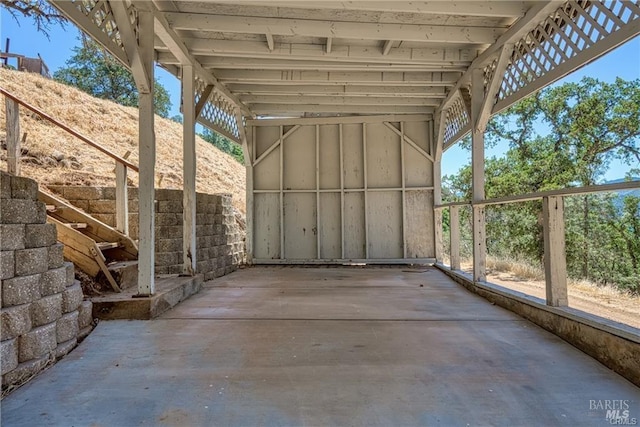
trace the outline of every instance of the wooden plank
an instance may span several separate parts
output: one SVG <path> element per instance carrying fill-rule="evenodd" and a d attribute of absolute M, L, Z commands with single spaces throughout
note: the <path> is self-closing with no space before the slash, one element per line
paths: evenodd
<path fill-rule="evenodd" d="M 440 204 L 434 208 L 439 209 L 457 205 L 463 206 L 470 205 L 483 206 L 507 204 L 515 203 L 534 200 L 539 200 L 545 197 L 556 196 L 566 196 L 592 194 L 596 193 L 626 190 L 640 189 L 640 180 L 624 182 L 578 187 L 573 187 L 555 190 L 551 190 L 539 192 L 529 193 L 521 195 L 487 199 L 483 201 L 471 203 L 467 202 L 456 202 Z"/>
<path fill-rule="evenodd" d="M 66 225 L 73 229 L 85 229 L 87 228 L 87 224 L 85 223 L 70 223 Z"/>
<path fill-rule="evenodd" d="M 139 232 L 138 295 L 143 296 L 149 296 L 155 293 L 155 188 L 156 139 L 155 141 L 153 89 L 150 93 L 139 92 L 139 132 L 138 147 L 140 167 L 139 176 Z M 153 13 L 145 11 L 139 11 L 139 35 L 140 54 L 153 86 L 154 76 L 154 66 L 153 62 L 154 48 L 154 22 Z"/>
<path fill-rule="evenodd" d="M 90 251 L 90 247 L 96 243 L 93 240 L 80 232 L 72 229 L 54 218 L 48 217 L 46 222 L 55 224 L 57 231 L 57 240 L 65 245 L 64 254 L 65 258 L 73 262 L 84 272 L 94 277 L 99 273 L 100 267 Z"/>
<path fill-rule="evenodd" d="M 417 14 L 416 20 L 431 15 L 449 15 L 456 16 L 461 14 L 461 7 L 464 15 L 471 16 L 498 17 L 510 17 L 517 18 L 523 16 L 529 8 L 529 3 L 524 1 L 493 2 L 465 1 L 464 3 L 439 1 L 423 2 L 393 0 L 395 1 L 334 1 L 326 0 L 313 2 L 308 0 L 298 1 L 271 1 L 267 3 L 263 0 L 256 0 L 246 1 L 242 0 L 242 4 L 246 6 L 263 6 L 267 4 L 272 7 L 283 8 L 334 10 L 335 13 L 342 12 L 352 13 L 356 11 L 368 11 L 383 14 L 384 12 L 396 14 Z M 237 0 L 219 0 L 218 3 L 238 4 Z M 357 12 L 352 15 L 357 16 Z"/>
<path fill-rule="evenodd" d="M 7 173 L 17 176 L 20 176 L 21 154 L 20 127 L 19 118 L 19 104 L 14 100 L 5 96 L 6 122 L 7 161 Z"/>
<path fill-rule="evenodd" d="M 320 195 L 320 205 L 322 208 L 319 212 L 320 221 L 319 224 L 319 234 L 321 241 L 320 259 L 342 258 L 341 235 L 342 222 L 341 207 L 341 193 L 324 193 Z"/>
<path fill-rule="evenodd" d="M 355 265 L 359 266 L 372 265 L 431 265 L 435 263 L 435 258 L 417 258 L 409 259 L 399 258 L 395 259 L 383 258 L 385 259 L 361 258 L 331 259 L 325 259 L 319 260 L 314 258 L 312 259 L 288 259 L 284 260 L 276 259 L 255 259 L 254 262 L 257 265 L 344 265 L 351 266 Z"/>
<path fill-rule="evenodd" d="M 362 122 L 362 134 L 363 172 L 364 194 L 364 225 L 365 247 L 365 258 L 369 258 L 369 228 L 368 223 L 369 207 L 367 194 L 368 180 L 367 173 L 368 169 L 367 156 L 367 124 Z"/>
<path fill-rule="evenodd" d="M 344 258 L 354 258 L 361 259 L 366 258 L 365 221 L 365 213 L 364 192 L 348 192 L 344 194 L 344 242 Z"/>
<path fill-rule="evenodd" d="M 258 127 L 265 126 L 270 126 L 291 125 L 295 124 L 304 125 L 327 124 L 350 124 L 373 123 L 407 121 L 430 121 L 432 116 L 428 114 L 410 115 L 404 115 L 392 114 L 390 115 L 356 116 L 352 117 L 329 117 L 307 118 L 270 119 L 265 119 L 247 120 L 248 124 Z"/>
<path fill-rule="evenodd" d="M 284 195 L 284 206 L 283 210 L 284 218 L 284 251 L 285 255 L 282 259 L 317 259 L 317 220 L 316 195 L 309 193 L 290 193 Z"/>
<path fill-rule="evenodd" d="M 274 194 L 254 194 L 254 210 L 253 221 L 254 225 L 253 230 L 254 234 L 253 241 L 253 252 L 255 258 L 281 258 L 281 250 L 280 229 L 281 225 L 280 216 L 280 207 L 279 202 L 281 195 L 279 192 Z"/>
<path fill-rule="evenodd" d="M 472 215 L 473 219 L 473 270 L 474 282 L 481 282 L 486 281 L 486 237 L 485 212 L 484 207 L 478 206 L 474 206 Z M 473 202 L 480 202 L 484 200 L 485 196 L 485 182 L 484 169 L 485 165 L 484 152 L 484 126 L 479 126 L 473 129 L 472 136 L 472 192 Z M 475 69 L 472 74 L 471 123 L 479 123 L 478 119 L 480 115 L 484 96 L 484 74 L 482 69 Z"/>
<path fill-rule="evenodd" d="M 66 246 L 63 250 L 64 256 L 78 266 L 81 270 L 95 278 L 101 270 L 115 292 L 121 291 L 107 267 L 105 263 L 105 258 L 95 241 L 80 232 L 69 227 L 65 224 L 53 218 L 47 217 L 48 222 L 56 225 L 58 240 Z"/>
<path fill-rule="evenodd" d="M 116 154 L 96 143 L 57 120 L 35 107 L 21 100 L 14 95 L 13 95 L 2 88 L 0 88 L 0 93 L 25 107 L 50 122 L 51 122 L 68 133 L 79 139 L 85 143 L 97 149 L 108 156 L 119 162 L 124 164 L 129 168 L 135 171 L 138 171 L 138 167 L 134 164 L 122 158 Z"/>
<path fill-rule="evenodd" d="M 402 202 L 402 230 L 403 258 L 407 258 L 407 205 L 405 188 L 406 182 L 405 138 L 404 127 L 404 122 L 400 122 L 400 131 L 401 133 L 399 142 L 400 148 L 401 176 L 401 180 L 402 190 L 401 194 Z"/>
<path fill-rule="evenodd" d="M 439 262 L 443 262 L 443 233 L 442 210 L 435 207 L 437 205 L 441 204 L 442 200 L 441 181 L 441 157 L 436 157 L 436 160 L 433 165 L 433 176 L 434 188 L 433 192 L 434 204 L 434 208 L 433 212 L 434 216 L 434 246 L 433 250 L 435 259 Z"/>
<path fill-rule="evenodd" d="M 282 141 L 297 131 L 300 127 L 299 125 L 295 125 L 290 129 L 283 135 L 281 134 L 279 138 L 273 143 L 254 161 L 253 166 L 256 166 L 274 150 L 280 146 Z"/>
<path fill-rule="evenodd" d="M 105 277 L 115 292 L 121 292 L 121 290 L 105 264 L 105 258 L 101 252 L 92 246 L 90 249 L 92 254 L 94 257 Z"/>
<path fill-rule="evenodd" d="M 254 142 L 255 134 L 253 127 L 247 126 L 246 128 L 242 126 L 243 120 L 242 113 L 236 109 L 236 119 L 239 124 L 239 132 L 242 145 L 245 162 L 246 174 L 245 196 L 246 200 L 246 234 L 245 241 L 246 263 L 251 266 L 253 258 L 253 249 L 254 229 L 255 225 L 253 220 L 254 216 L 254 181 L 252 161 L 254 143 L 250 145 L 250 141 Z"/>
<path fill-rule="evenodd" d="M 456 270 L 460 270 L 460 224 L 459 211 L 460 207 L 456 206 L 452 206 L 450 209 L 450 265 L 451 269 Z"/>
<path fill-rule="evenodd" d="M 128 59 L 128 65 L 134 78 L 138 90 L 143 93 L 150 92 L 152 83 L 149 76 L 147 68 L 143 64 L 138 45 L 137 38 L 132 25 L 128 9 L 127 4 L 123 2 L 109 2 L 113 18 L 115 20 L 118 31 L 121 34 L 119 39 L 122 43 L 125 49 L 126 55 Z"/>
<path fill-rule="evenodd" d="M 367 124 L 366 147 L 366 154 L 364 157 L 366 165 L 366 188 L 402 188 L 401 150 L 400 139 L 396 133 L 390 131 L 387 125 L 376 123 L 371 124 Z"/>
<path fill-rule="evenodd" d="M 395 113 L 418 114 L 429 114 L 434 112 L 435 107 L 423 106 L 389 105 L 342 105 L 332 104 L 328 105 L 310 104 L 305 104 L 277 103 L 275 104 L 250 104 L 255 114 L 264 115 L 283 115 L 312 113 L 333 114 L 345 114 L 349 113 L 356 114 L 390 114 Z"/>
<path fill-rule="evenodd" d="M 564 206 L 564 199 L 560 196 L 543 197 L 543 222 L 544 244 L 544 256 L 546 291 L 546 299 L 547 305 L 558 307 L 566 307 L 568 303 L 566 262 L 565 245 Z"/>
<path fill-rule="evenodd" d="M 389 122 L 385 122 L 385 126 L 401 137 L 403 141 L 407 143 L 419 153 L 427 159 L 433 162 L 432 156 L 405 134 L 396 128 Z M 400 122 L 403 123 L 405 122 Z"/>
<path fill-rule="evenodd" d="M 316 154 L 316 126 L 302 126 L 297 132 L 286 139 L 286 144 L 283 145 L 284 160 L 283 158 L 284 171 L 283 190 L 310 190 L 317 193 Z"/>
<path fill-rule="evenodd" d="M 366 258 L 382 259 L 385 258 L 395 259 L 404 257 L 402 235 L 402 191 L 387 191 L 367 194 L 367 211 L 368 243 L 369 250 Z"/>
<path fill-rule="evenodd" d="M 116 215 L 116 229 L 125 235 L 129 235 L 129 223 L 128 194 L 127 171 L 127 167 L 123 164 L 116 162 L 116 182 L 115 193 Z"/>
<path fill-rule="evenodd" d="M 102 251 L 112 249 L 119 248 L 120 244 L 117 242 L 96 242 L 96 246 Z"/>
<path fill-rule="evenodd" d="M 71 223 L 84 223 L 88 225 L 83 231 L 85 235 L 91 238 L 95 241 L 118 242 L 130 260 L 137 260 L 138 252 L 137 247 L 134 241 L 129 237 L 119 232 L 113 228 L 97 220 L 93 217 L 78 209 L 59 198 L 51 194 L 39 191 L 38 196 L 39 200 L 46 204 L 56 206 L 55 212 L 49 212 L 49 216 L 59 221 L 64 224 Z"/>
<path fill-rule="evenodd" d="M 182 73 L 183 127 L 183 249 L 183 274 L 193 276 L 196 272 L 197 249 L 196 244 L 196 153 L 195 130 L 195 113 L 194 84 L 195 76 L 193 66 L 183 64 Z"/>
<path fill-rule="evenodd" d="M 503 31 L 499 29 L 487 27 L 469 27 L 446 25 L 429 25 L 361 22 L 347 22 L 307 19 L 287 19 L 272 17 L 252 17 L 248 19 L 243 16 L 166 12 L 165 16 L 170 26 L 175 30 L 191 30 L 257 34 L 292 35 L 325 38 L 331 37 L 351 39 L 374 40 L 387 40 L 392 39 L 410 41 L 441 43 L 486 44 L 493 44 Z"/>
<path fill-rule="evenodd" d="M 344 217 L 345 213 L 344 186 L 344 154 L 343 131 L 343 125 L 339 123 L 339 157 L 340 165 L 339 169 L 340 183 L 340 195 L 341 233 L 341 258 L 345 258 L 345 224 Z"/>
<path fill-rule="evenodd" d="M 217 92 L 221 94 L 244 112 L 252 115 L 250 110 L 243 104 L 236 97 L 213 73 L 203 68 L 199 61 L 195 59 L 184 44 L 182 40 L 169 24 L 162 13 L 156 13 L 154 18 L 155 20 L 155 28 L 149 28 L 151 39 L 149 49 L 154 50 L 153 41 L 155 33 L 169 49 L 181 62 L 181 64 L 192 65 L 198 75 L 206 81 L 206 83 L 214 86 Z"/>
<path fill-rule="evenodd" d="M 321 217 L 320 194 L 320 141 L 319 143 L 320 135 L 320 129 L 319 125 L 315 125 L 315 173 L 316 195 L 316 241 L 317 245 L 316 256 L 319 260 L 321 257 Z"/>
<path fill-rule="evenodd" d="M 433 204 L 433 196 L 431 191 L 427 190 L 415 190 L 407 188 L 405 192 L 405 201 L 406 211 L 405 216 L 406 238 L 406 254 L 405 258 L 409 259 L 420 258 L 433 257 L 435 253 L 433 244 L 434 236 L 435 224 L 433 220 L 433 211 L 431 208 Z"/>
<path fill-rule="evenodd" d="M 283 127 L 282 124 L 279 128 L 280 143 L 279 156 L 279 186 L 280 192 L 279 203 L 280 207 L 279 212 L 280 225 L 279 229 L 280 235 L 280 258 L 285 260 L 285 245 L 284 222 L 284 192 L 283 194 L 284 186 L 284 150 L 285 146 L 283 136 Z"/>
<path fill-rule="evenodd" d="M 273 35 L 269 32 L 271 31 L 267 31 L 266 35 L 265 33 L 267 44 L 268 49 L 272 52 L 274 50 L 275 46 Z"/>

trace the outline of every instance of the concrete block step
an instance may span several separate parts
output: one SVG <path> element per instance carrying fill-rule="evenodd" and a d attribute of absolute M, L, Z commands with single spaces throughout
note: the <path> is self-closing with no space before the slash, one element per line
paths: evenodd
<path fill-rule="evenodd" d="M 138 297 L 136 288 L 129 288 L 120 293 L 111 293 L 89 298 L 93 304 L 93 317 L 105 320 L 126 319 L 148 320 L 159 316 L 179 303 L 200 291 L 204 276 L 198 275 L 191 277 L 185 277 L 176 275 L 156 277 L 156 291 L 154 295 L 147 297 Z"/>

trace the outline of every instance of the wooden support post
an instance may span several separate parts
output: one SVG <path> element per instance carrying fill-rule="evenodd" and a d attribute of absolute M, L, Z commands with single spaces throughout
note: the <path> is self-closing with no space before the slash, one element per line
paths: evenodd
<path fill-rule="evenodd" d="M 443 263 L 443 213 L 441 209 L 434 209 L 434 255 L 437 263 Z M 442 203 L 441 178 L 441 159 L 436 159 L 433 164 L 433 169 L 434 195 L 433 200 L 434 206 Z"/>
<path fill-rule="evenodd" d="M 369 220 L 368 197 L 368 180 L 367 171 L 368 167 L 367 160 L 367 129 L 366 122 L 362 122 L 363 148 L 363 170 L 364 192 L 364 207 L 365 239 L 365 258 L 368 259 L 369 257 L 369 231 L 368 226 Z"/>
<path fill-rule="evenodd" d="M 345 223 L 344 219 L 345 211 L 345 202 L 344 169 L 344 145 L 343 128 L 343 124 L 338 124 L 339 130 L 339 143 L 340 171 L 340 200 L 341 230 L 341 258 L 344 259 L 345 257 Z"/>
<path fill-rule="evenodd" d="M 320 125 L 315 125 L 315 167 L 316 199 L 316 240 L 317 246 L 316 255 L 316 259 L 321 259 L 321 224 L 320 191 Z"/>
<path fill-rule="evenodd" d="M 406 186 L 405 145 L 404 122 L 400 121 L 400 126 L 401 130 L 400 143 L 401 171 L 402 205 L 402 230 L 403 252 L 403 258 L 407 259 L 407 218 L 406 195 Z"/>
<path fill-rule="evenodd" d="M 547 305 L 554 306 L 568 306 L 568 299 L 566 269 L 565 242 L 564 211 L 564 198 L 560 196 L 543 197 L 543 221 L 544 243 L 544 256 Z"/>
<path fill-rule="evenodd" d="M 485 164 L 484 155 L 484 126 L 478 121 L 484 101 L 484 74 L 482 69 L 475 69 L 472 73 L 471 123 L 477 124 L 472 127 L 472 202 L 482 202 L 485 198 L 484 179 L 484 168 Z M 486 281 L 486 242 L 485 209 L 483 206 L 474 206 L 472 207 L 473 231 L 473 278 L 475 282 Z"/>
<path fill-rule="evenodd" d="M 245 243 L 246 263 L 251 266 L 253 258 L 253 231 L 254 227 L 253 220 L 253 157 L 255 142 L 253 127 L 249 126 L 243 127 L 243 118 L 241 110 L 236 110 L 235 115 L 238 127 L 243 150 L 245 167 L 246 167 L 246 234 Z"/>
<path fill-rule="evenodd" d="M 6 130 L 7 152 L 7 173 L 18 176 L 20 175 L 20 166 L 21 150 L 20 137 L 19 114 L 19 104 L 15 101 L 5 96 L 6 116 Z"/>
<path fill-rule="evenodd" d="M 279 149 L 279 187 L 280 191 L 279 206 L 280 217 L 279 215 L 280 223 L 280 259 L 286 259 L 285 248 L 284 223 L 284 133 L 283 126 L 279 126 L 279 136 L 280 140 Z"/>
<path fill-rule="evenodd" d="M 196 273 L 196 161 L 195 130 L 195 87 L 194 83 L 195 77 L 193 67 L 189 65 L 182 65 L 182 72 L 183 127 L 183 273 L 191 276 Z"/>
<path fill-rule="evenodd" d="M 459 210 L 459 206 L 450 206 L 450 268 L 453 270 L 460 270 L 460 229 Z"/>
<path fill-rule="evenodd" d="M 116 188 L 115 192 L 116 210 L 116 229 L 127 236 L 129 235 L 128 216 L 128 199 L 127 176 L 127 167 L 122 163 L 116 161 L 115 176 L 116 174 Z"/>
<path fill-rule="evenodd" d="M 139 253 L 138 276 L 138 296 L 151 296 L 155 291 L 154 271 L 155 257 L 155 184 L 154 180 L 155 174 L 156 146 L 154 128 L 153 80 L 154 24 L 152 11 L 140 10 L 138 15 L 139 29 L 139 47 L 143 65 L 146 69 L 149 77 L 149 91 L 145 92 L 138 86 L 139 94 Z M 139 80 L 144 76 L 138 76 Z"/>
<path fill-rule="evenodd" d="M 442 148 L 444 136 L 446 111 L 442 111 L 436 116 L 433 128 L 434 133 L 432 138 L 431 151 L 433 158 L 433 201 L 434 207 L 442 203 L 442 181 L 441 172 Z M 434 209 L 434 254 L 436 262 L 443 263 L 443 227 L 442 216 L 443 214 L 441 209 Z"/>

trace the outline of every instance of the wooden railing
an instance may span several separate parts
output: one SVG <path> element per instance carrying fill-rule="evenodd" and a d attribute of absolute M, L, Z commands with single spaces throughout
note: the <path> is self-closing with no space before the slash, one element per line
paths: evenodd
<path fill-rule="evenodd" d="M 20 132 L 19 109 L 21 105 L 29 110 L 92 147 L 115 160 L 116 196 L 116 229 L 128 236 L 128 209 L 127 176 L 128 170 L 139 171 L 138 166 L 97 143 L 39 109 L 33 106 L 2 88 L 0 88 L 0 93 L 5 96 L 6 122 L 7 164 L 8 173 L 18 176 L 20 172 L 21 143 Z"/>
<path fill-rule="evenodd" d="M 448 208 L 450 216 L 450 270 L 460 270 L 460 233 L 459 210 L 463 207 L 477 207 L 482 208 L 486 206 L 508 204 L 537 200 L 543 200 L 543 227 L 544 249 L 544 262 L 547 304 L 553 306 L 568 306 L 565 243 L 564 210 L 564 197 L 625 190 L 640 189 L 640 180 L 626 182 L 552 190 L 507 197 L 494 198 L 475 202 L 455 202 L 439 204 L 434 207 L 437 218 L 442 218 L 441 211 Z M 442 222 L 438 221 L 435 226 L 440 228 L 436 234 L 436 246 L 436 253 L 443 254 L 442 231 Z M 485 260 L 481 260 L 477 265 L 486 266 Z M 443 262 L 440 258 L 436 262 Z"/>

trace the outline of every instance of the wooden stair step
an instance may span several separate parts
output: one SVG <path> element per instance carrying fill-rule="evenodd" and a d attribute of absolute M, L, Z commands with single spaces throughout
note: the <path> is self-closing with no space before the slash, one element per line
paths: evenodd
<path fill-rule="evenodd" d="M 97 245 L 99 249 L 103 251 L 105 250 L 118 248 L 122 246 L 120 243 L 116 242 L 96 242 Z"/>
<path fill-rule="evenodd" d="M 57 212 L 57 211 L 66 209 L 66 206 L 62 206 L 50 204 L 46 204 L 46 211 L 49 212 Z"/>
<path fill-rule="evenodd" d="M 66 223 L 66 225 L 73 229 L 85 229 L 88 227 L 87 223 Z"/>

